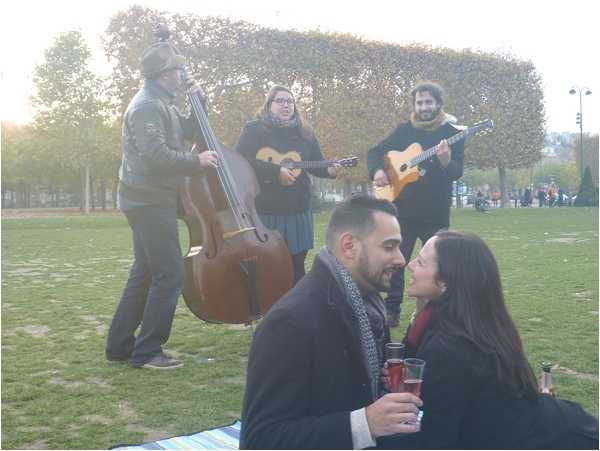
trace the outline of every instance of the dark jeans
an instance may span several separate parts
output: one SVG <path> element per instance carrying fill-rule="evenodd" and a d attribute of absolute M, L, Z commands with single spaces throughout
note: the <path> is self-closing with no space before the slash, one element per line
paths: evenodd
<path fill-rule="evenodd" d="M 448 225 L 424 223 L 399 219 L 401 229 L 402 241 L 400 249 L 407 265 L 410 260 L 418 237 L 423 244 L 438 231 L 448 227 Z M 392 275 L 391 287 L 386 299 L 386 308 L 389 313 L 399 314 L 403 300 L 405 282 L 404 278 L 405 274 L 405 269 L 403 268 Z"/>
<path fill-rule="evenodd" d="M 308 251 L 304 251 L 297 254 L 292 255 L 292 259 L 294 275 L 294 286 L 305 274 L 305 261 Z"/>
<path fill-rule="evenodd" d="M 169 338 L 176 305 L 183 286 L 184 269 L 179 240 L 176 209 L 151 206 L 135 207 L 124 212 L 132 231 L 133 239 L 134 261 L 131 267 L 128 279 L 109 330 L 106 349 L 106 357 L 111 360 L 129 360 L 134 365 L 142 365 L 163 351 L 161 347 Z M 141 323 L 141 327 L 137 337 L 133 335 Z"/>

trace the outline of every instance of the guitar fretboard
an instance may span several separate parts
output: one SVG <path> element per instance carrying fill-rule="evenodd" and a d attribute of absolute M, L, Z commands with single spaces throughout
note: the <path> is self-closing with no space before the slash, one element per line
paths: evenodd
<path fill-rule="evenodd" d="M 290 169 L 301 169 L 320 168 L 329 167 L 339 162 L 337 161 L 333 161 L 323 160 L 321 161 L 303 161 L 288 163 Z"/>
<path fill-rule="evenodd" d="M 471 127 L 460 132 L 454 135 L 446 140 L 449 146 L 461 140 L 478 131 L 481 127 Z M 414 166 L 432 157 L 436 152 L 437 146 L 433 146 L 410 160 L 410 167 Z"/>

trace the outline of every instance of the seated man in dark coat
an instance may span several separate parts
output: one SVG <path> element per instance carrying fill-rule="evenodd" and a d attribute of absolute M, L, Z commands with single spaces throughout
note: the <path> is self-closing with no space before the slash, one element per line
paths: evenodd
<path fill-rule="evenodd" d="M 394 206 L 389 202 L 364 196 L 355 196 L 335 207 L 327 231 L 327 245 L 317 256 L 310 272 L 269 311 L 257 330 L 249 356 L 246 390 L 242 415 L 241 448 L 330 449 L 359 449 L 376 445 L 376 438 L 393 434 L 414 432 L 420 399 L 409 393 L 389 393 L 382 396 L 380 372 L 383 362 L 383 348 L 389 337 L 384 304 L 378 293 L 389 290 L 392 274 L 406 264 L 400 250 L 401 236 Z"/>

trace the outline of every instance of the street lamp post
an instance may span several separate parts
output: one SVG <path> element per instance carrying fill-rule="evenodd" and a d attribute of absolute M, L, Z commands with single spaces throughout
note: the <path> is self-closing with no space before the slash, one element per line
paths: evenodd
<path fill-rule="evenodd" d="M 582 104 L 582 99 L 583 95 L 590 95 L 593 93 L 586 87 L 582 87 L 575 85 L 570 89 L 569 93 L 572 95 L 579 94 L 579 111 L 576 117 L 576 122 L 580 127 L 580 159 L 581 181 L 583 181 L 584 172 L 583 147 L 583 127 Z"/>

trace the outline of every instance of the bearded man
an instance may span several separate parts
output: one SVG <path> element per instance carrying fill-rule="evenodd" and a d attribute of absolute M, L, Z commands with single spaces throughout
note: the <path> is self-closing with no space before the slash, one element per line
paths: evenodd
<path fill-rule="evenodd" d="M 118 364 L 129 362 L 133 367 L 164 370 L 182 367 L 184 363 L 163 353 L 163 346 L 169 338 L 177 302 L 184 284 L 184 266 L 179 239 L 177 218 L 178 188 L 184 177 L 202 173 L 207 167 L 217 167 L 217 153 L 209 150 L 196 154 L 188 152 L 184 139 L 192 139 L 199 127 L 194 116 L 182 116 L 175 105 L 176 94 L 185 89 L 184 76 L 185 58 L 177 53 L 169 43 L 159 42 L 146 49 L 140 58 L 144 84 L 130 102 L 123 119 L 122 161 L 120 170 L 118 199 L 119 207 L 126 217 L 132 232 L 134 258 L 126 284 L 112 320 L 107 339 L 105 354 L 108 362 Z M 200 94 L 199 88 L 193 81 L 188 89 L 190 93 Z"/>
<path fill-rule="evenodd" d="M 409 393 L 384 393 L 380 377 L 383 364 L 385 343 L 390 341 L 385 319 L 385 307 L 378 293 L 389 289 L 393 273 L 405 265 L 405 261 L 400 251 L 401 236 L 394 206 L 390 202 L 365 196 L 354 196 L 335 207 L 327 230 L 326 245 L 317 256 L 310 272 L 271 308 L 257 329 L 249 356 L 239 449 L 359 449 L 376 446 L 381 437 L 416 431 L 415 423 L 420 399 Z"/>
<path fill-rule="evenodd" d="M 384 156 L 389 150 L 404 151 L 412 144 L 417 143 L 425 150 L 437 146 L 436 156 L 419 164 L 421 175 L 417 181 L 406 186 L 394 201 L 398 214 L 403 239 L 401 249 L 402 255 L 409 262 L 418 237 L 423 244 L 438 231 L 449 227 L 452 189 L 452 183 L 463 175 L 464 141 L 460 140 L 451 146 L 447 144 L 446 140 L 461 130 L 454 124 L 456 119 L 443 111 L 443 93 L 440 86 L 432 82 L 421 82 L 411 91 L 413 111 L 408 121 L 400 124 L 380 143 L 368 151 L 367 162 L 369 174 L 376 186 L 384 186 L 389 184 L 388 174 L 384 171 Z M 391 328 L 398 325 L 404 289 L 404 268 L 394 274 L 386 300 L 388 323 Z"/>

